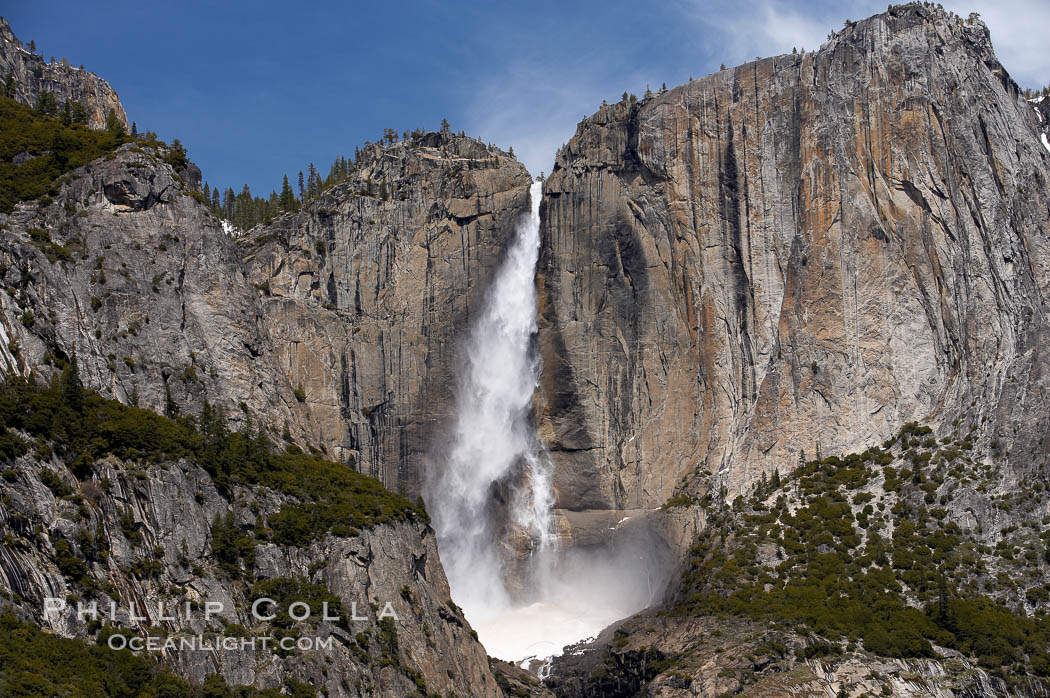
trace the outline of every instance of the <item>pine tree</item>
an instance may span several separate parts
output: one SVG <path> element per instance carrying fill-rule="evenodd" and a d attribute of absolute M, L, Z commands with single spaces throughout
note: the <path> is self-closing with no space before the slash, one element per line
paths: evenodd
<path fill-rule="evenodd" d="M 57 112 L 57 103 L 53 94 L 49 92 L 41 92 L 38 96 L 36 106 L 36 110 L 41 113 L 50 116 L 54 116 Z"/>
<path fill-rule="evenodd" d="M 111 108 L 107 113 L 105 124 L 105 129 L 112 134 L 118 137 L 126 135 L 125 129 L 122 122 L 117 117 L 114 111 Z M 173 140 L 173 148 L 177 143 L 181 148 L 181 144 L 178 143 L 178 139 Z"/>
<path fill-rule="evenodd" d="M 296 203 L 293 191 L 289 183 L 287 175 L 285 175 L 283 179 L 281 191 L 279 199 L 279 206 L 282 211 L 293 211 Z"/>
<path fill-rule="evenodd" d="M 169 385 L 165 382 L 165 415 L 169 417 L 174 417 L 178 415 L 179 409 L 171 394 Z"/>
<path fill-rule="evenodd" d="M 308 198 L 316 198 L 320 193 L 320 185 L 318 173 L 314 164 L 310 162 L 308 169 L 308 174 L 306 180 L 306 191 Z"/>
<path fill-rule="evenodd" d="M 245 184 L 235 198 L 235 209 L 234 222 L 235 226 L 245 230 L 251 227 L 249 221 L 251 196 L 249 186 Z"/>
<path fill-rule="evenodd" d="M 300 201 L 304 201 L 306 197 L 306 193 L 304 185 L 304 176 L 303 171 L 300 170 L 298 174 L 298 181 L 299 197 Z"/>
<path fill-rule="evenodd" d="M 138 137 L 137 125 L 135 121 L 132 121 L 131 135 L 134 139 Z"/>
<path fill-rule="evenodd" d="M 209 436 L 213 434 L 214 417 L 212 408 L 209 402 L 205 400 L 202 406 L 200 416 L 198 421 L 199 427 L 199 431 L 204 435 Z"/>
<path fill-rule="evenodd" d="M 942 571 L 939 577 L 938 584 L 938 603 L 936 619 L 937 624 L 943 628 L 952 630 L 954 625 L 949 598 L 949 591 L 947 581 L 945 576 Z"/>
<path fill-rule="evenodd" d="M 81 411 L 83 404 L 83 386 L 80 379 L 77 360 L 75 352 L 67 364 L 63 369 L 60 378 L 60 383 L 63 399 L 65 403 L 73 412 L 78 413 Z"/>
<path fill-rule="evenodd" d="M 87 108 L 79 101 L 73 103 L 71 111 L 72 113 L 72 122 L 80 124 L 87 124 L 88 116 Z"/>
<path fill-rule="evenodd" d="M 228 187 L 223 194 L 222 213 L 222 217 L 232 222 L 234 207 L 234 193 L 232 189 Z"/>

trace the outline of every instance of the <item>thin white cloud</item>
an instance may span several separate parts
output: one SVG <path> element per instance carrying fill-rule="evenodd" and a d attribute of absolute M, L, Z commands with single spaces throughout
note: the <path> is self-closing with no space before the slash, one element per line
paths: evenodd
<path fill-rule="evenodd" d="M 580 120 L 598 109 L 604 99 L 617 100 L 624 89 L 632 91 L 644 90 L 645 82 L 640 73 L 628 75 L 603 70 L 601 64 L 574 62 L 569 65 L 519 59 L 499 75 L 477 86 L 466 116 L 466 131 L 505 148 L 513 145 L 516 156 L 534 176 L 551 169 L 557 149 L 572 137 Z"/>
<path fill-rule="evenodd" d="M 839 16 L 844 10 L 828 13 L 815 12 L 813 8 L 801 9 L 776 0 L 760 0 L 749 2 L 709 2 L 702 0 L 690 0 L 683 5 L 684 15 L 705 32 L 709 53 L 725 57 L 721 62 L 731 66 L 761 57 L 791 52 L 793 48 L 814 50 L 825 40 L 828 33 L 836 26 L 841 26 L 846 15 Z"/>

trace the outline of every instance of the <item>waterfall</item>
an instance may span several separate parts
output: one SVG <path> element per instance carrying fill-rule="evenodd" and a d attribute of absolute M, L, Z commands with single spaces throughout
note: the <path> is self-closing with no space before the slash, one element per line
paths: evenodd
<path fill-rule="evenodd" d="M 427 505 L 437 534 L 439 550 L 452 594 L 489 654 L 509 661 L 552 657 L 569 644 L 594 636 L 611 623 L 649 605 L 656 593 L 650 576 L 665 580 L 667 564 L 657 564 L 661 545 L 646 532 L 616 534 L 629 515 L 608 531 L 604 545 L 563 549 L 554 545 L 552 467 L 530 419 L 533 395 L 538 384 L 539 362 L 534 350 L 537 310 L 534 277 L 539 251 L 541 182 L 532 184 L 530 211 L 519 220 L 512 243 L 494 278 L 465 344 L 465 359 L 457 386 L 456 413 L 447 447 L 428 462 Z"/>
<path fill-rule="evenodd" d="M 538 379 L 538 361 L 532 348 L 537 314 L 534 278 L 539 249 L 541 181 L 530 186 L 531 208 L 518 222 L 512 242 L 484 300 L 482 311 L 471 328 L 456 397 L 457 412 L 444 462 L 431 477 L 428 498 L 443 564 L 455 599 L 473 623 L 504 613 L 513 603 L 504 581 L 503 564 L 498 548 L 503 527 L 509 525 L 528 536 L 531 545 L 540 553 L 552 543 L 551 520 L 552 499 L 549 463 L 530 423 L 530 407 Z M 503 502 L 502 516 L 493 511 L 494 499 Z"/>

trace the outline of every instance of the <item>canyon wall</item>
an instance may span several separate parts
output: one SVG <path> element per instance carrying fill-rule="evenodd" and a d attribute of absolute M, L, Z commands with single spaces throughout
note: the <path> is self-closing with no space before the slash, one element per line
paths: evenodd
<path fill-rule="evenodd" d="M 938 9 L 910 4 L 847 26 L 817 51 L 758 60 L 645 98 L 606 105 L 581 123 L 545 183 L 539 285 L 543 374 L 536 416 L 556 463 L 557 506 L 568 509 L 657 508 L 676 492 L 724 486 L 728 498 L 749 491 L 762 475 L 792 470 L 801 458 L 857 450 L 882 441 L 909 420 L 973 425 L 984 444 L 996 441 L 1009 481 L 1018 486 L 1045 460 L 1047 300 L 1050 154 L 1040 141 L 1037 116 L 994 56 L 987 29 L 977 18 L 962 19 Z"/>
<path fill-rule="evenodd" d="M 221 549 L 216 523 L 226 516 L 238 536 L 256 535 L 273 515 L 295 500 L 266 487 L 221 487 L 199 463 L 187 458 L 152 464 L 109 457 L 93 464 L 91 478 L 75 475 L 61 458 L 27 454 L 4 464 L 0 525 L 6 540 L 0 548 L 0 583 L 5 603 L 56 634 L 93 641 L 102 622 L 128 637 L 149 636 L 178 643 L 202 635 L 211 645 L 227 638 L 270 637 L 270 645 L 220 651 L 172 650 L 162 653 L 171 670 L 199 685 L 208 675 L 219 673 L 229 684 L 281 689 L 290 678 L 331 696 L 404 696 L 418 689 L 493 697 L 501 695 L 484 653 L 461 612 L 451 603 L 433 532 L 424 520 L 396 521 L 357 531 L 333 533 L 301 545 L 253 538 L 249 561 L 232 560 Z M 263 622 L 252 614 L 253 601 L 273 597 L 284 612 L 288 602 L 305 600 L 311 603 L 311 615 L 304 623 Z M 316 642 L 332 641 L 330 649 L 290 652 L 277 650 L 275 642 L 290 631 Z M 97 604 L 102 621 L 77 616 L 76 600 Z M 323 592 L 333 601 L 329 614 L 338 620 L 325 620 L 317 595 Z M 396 616 L 383 628 L 379 616 L 388 601 Z M 65 608 L 48 610 L 44 598 L 70 599 Z M 223 604 L 211 618 L 204 613 L 204 602 Z M 282 602 L 281 588 L 296 589 Z"/>

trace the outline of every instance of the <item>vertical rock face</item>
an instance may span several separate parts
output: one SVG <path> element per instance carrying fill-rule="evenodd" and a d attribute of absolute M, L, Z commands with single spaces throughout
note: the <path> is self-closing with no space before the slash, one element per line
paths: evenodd
<path fill-rule="evenodd" d="M 235 425 L 244 423 L 247 414 L 278 432 L 286 421 L 301 435 L 308 418 L 275 361 L 276 351 L 262 321 L 256 292 L 244 277 L 239 250 L 207 208 L 191 195 L 200 173 L 191 165 L 179 171 L 164 161 L 164 153 L 129 145 L 57 180 L 47 201 L 22 203 L 10 216 L 0 216 L 5 231 L 0 240 L 0 277 L 7 292 L 0 294 L 0 322 L 4 335 L 0 366 L 5 374 L 50 374 L 53 361 L 77 354 L 84 384 L 110 397 L 162 412 L 196 413 L 206 399 L 229 416 Z"/>
<path fill-rule="evenodd" d="M 978 436 L 1005 442 L 1008 479 L 1021 483 L 1045 452 L 1047 304 L 1050 155 L 1040 142 L 1038 118 L 994 56 L 986 27 L 976 18 L 960 19 L 943 11 L 909 4 L 849 26 L 814 53 L 764 59 L 650 96 L 604 107 L 582 122 L 546 181 L 539 283 L 543 374 L 536 414 L 555 457 L 558 506 L 571 509 L 657 507 L 695 473 L 715 473 L 730 495 L 746 491 L 763 472 L 792 470 L 802 452 L 842 453 L 881 441 L 909 420 L 979 424 Z"/>
<path fill-rule="evenodd" d="M 431 133 L 389 147 L 369 146 L 358 159 L 354 177 L 332 189 L 301 212 L 256 231 L 243 241 L 249 280 L 265 292 L 260 300 L 264 328 L 273 340 L 282 374 L 296 387 L 309 415 L 311 440 L 329 445 L 340 459 L 353 459 L 360 471 L 378 477 L 389 486 L 418 494 L 423 455 L 442 437 L 439 429 L 451 413 L 458 339 L 463 336 L 519 215 L 528 207 L 529 176 L 524 167 L 507 154 L 469 138 L 443 133 Z"/>
<path fill-rule="evenodd" d="M 49 63 L 41 56 L 30 53 L 14 34 L 6 20 L 0 17 L 0 81 L 13 75 L 15 82 L 14 98 L 24 104 L 35 106 L 41 93 L 53 93 L 59 108 L 68 103 L 80 103 L 86 110 L 88 127 L 99 129 L 105 126 L 108 113 L 112 111 L 114 115 L 126 129 L 130 128 L 126 114 L 115 91 L 107 82 L 95 74 L 65 63 Z"/>
<path fill-rule="evenodd" d="M 286 424 L 293 437 L 326 447 L 329 454 L 381 479 L 389 487 L 417 494 L 422 458 L 450 408 L 457 343 L 520 212 L 528 206 L 529 173 L 511 157 L 471 139 L 433 133 L 424 142 L 368 149 L 354 179 L 329 191 L 298 214 L 290 214 L 235 241 L 198 198 L 199 171 L 191 164 L 180 171 L 164 161 L 164 154 L 129 145 L 58 180 L 50 201 L 25 203 L 5 218 L 0 277 L 9 292 L 0 295 L 0 325 L 5 333 L 0 358 L 4 373 L 49 372 L 49 361 L 77 353 L 86 385 L 121 400 L 161 411 L 197 412 L 205 399 L 222 409 L 236 426 L 250 417 L 279 436 Z"/>

